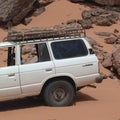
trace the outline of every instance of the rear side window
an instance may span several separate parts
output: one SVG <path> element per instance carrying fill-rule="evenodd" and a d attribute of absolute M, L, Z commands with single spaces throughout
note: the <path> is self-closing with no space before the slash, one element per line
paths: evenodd
<path fill-rule="evenodd" d="M 88 53 L 88 51 L 85 44 L 84 44 L 83 40 L 72 40 L 68 41 L 63 41 L 57 42 L 53 42 L 51 45 L 53 52 L 55 58 L 58 59 L 72 58 L 75 57 L 86 56 Z"/>
<path fill-rule="evenodd" d="M 45 43 L 38 44 L 38 48 L 37 49 L 38 49 L 38 53 L 40 54 L 38 55 L 39 62 L 45 62 L 45 61 L 50 61 L 50 56 L 47 47 Z M 37 46 L 36 46 L 37 47 Z"/>

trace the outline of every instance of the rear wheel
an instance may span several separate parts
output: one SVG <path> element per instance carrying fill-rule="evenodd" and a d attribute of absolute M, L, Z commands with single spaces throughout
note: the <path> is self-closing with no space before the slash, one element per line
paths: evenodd
<path fill-rule="evenodd" d="M 70 105 L 73 101 L 75 96 L 75 92 L 74 88 L 71 83 L 67 82 L 68 81 L 58 80 L 60 81 L 55 81 L 51 83 L 49 83 L 46 87 L 44 91 L 44 99 L 47 105 L 52 106 L 66 106 Z"/>

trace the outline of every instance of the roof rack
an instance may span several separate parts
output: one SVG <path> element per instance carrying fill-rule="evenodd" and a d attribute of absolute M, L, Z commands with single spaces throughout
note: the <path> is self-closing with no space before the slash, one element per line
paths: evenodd
<path fill-rule="evenodd" d="M 50 38 L 54 39 L 57 38 L 62 37 L 66 38 L 67 36 L 67 38 L 79 36 L 77 37 L 84 37 L 86 36 L 85 31 L 82 27 L 81 25 L 77 25 L 75 26 L 69 26 L 55 27 L 43 28 L 45 29 L 41 28 L 34 28 L 28 29 L 16 30 L 12 30 L 8 32 L 8 35 L 6 41 L 14 42 L 18 42 L 38 40 L 42 41 L 42 39 L 44 39 L 48 40 Z"/>

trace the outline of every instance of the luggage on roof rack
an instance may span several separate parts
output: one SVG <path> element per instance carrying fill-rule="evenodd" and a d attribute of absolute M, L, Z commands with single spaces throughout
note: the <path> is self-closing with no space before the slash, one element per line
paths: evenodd
<path fill-rule="evenodd" d="M 6 40 L 9 41 L 20 42 L 24 41 L 37 40 L 46 39 L 46 40 L 50 38 L 51 38 L 55 39 L 53 38 L 64 37 L 74 37 L 76 36 L 81 37 L 85 37 L 86 35 L 85 36 L 85 31 L 82 27 L 81 25 L 76 25 L 78 26 L 69 26 L 55 27 L 43 28 L 45 29 L 41 28 L 34 28 L 28 29 L 16 30 L 12 30 L 8 32 L 8 35 Z"/>

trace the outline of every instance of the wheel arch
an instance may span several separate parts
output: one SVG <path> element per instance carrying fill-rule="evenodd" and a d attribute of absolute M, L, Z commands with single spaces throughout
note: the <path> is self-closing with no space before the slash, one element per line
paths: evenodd
<path fill-rule="evenodd" d="M 49 79 L 45 82 L 43 86 L 40 94 L 43 95 L 43 93 L 47 85 L 55 81 L 57 81 L 61 80 L 69 82 L 73 87 L 76 92 L 77 87 L 76 89 L 76 85 L 74 81 L 71 77 L 67 76 L 56 76 L 58 77 L 54 77 Z"/>

